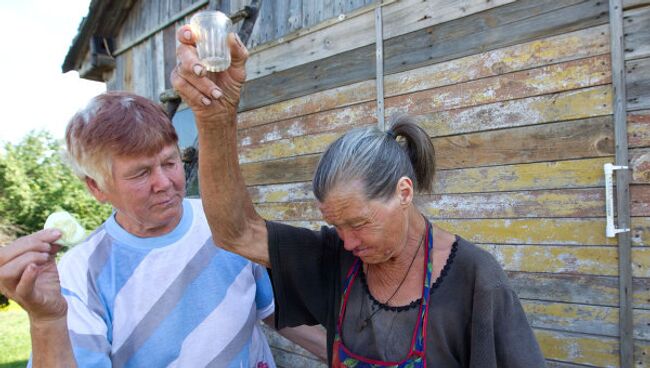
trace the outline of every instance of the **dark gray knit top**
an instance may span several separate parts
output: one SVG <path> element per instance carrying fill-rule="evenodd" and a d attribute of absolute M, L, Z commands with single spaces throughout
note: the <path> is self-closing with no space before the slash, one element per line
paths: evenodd
<path fill-rule="evenodd" d="M 545 367 L 545 362 L 519 301 L 501 267 L 489 253 L 458 237 L 444 268 L 432 289 L 427 328 L 426 355 L 428 367 Z M 297 228 L 274 222 L 267 222 L 272 281 L 276 300 L 276 322 L 279 328 L 304 324 L 322 324 L 328 331 L 328 351 L 331 360 L 331 350 L 342 294 L 342 284 L 354 258 L 352 254 L 344 250 L 342 241 L 333 229 L 324 227 L 319 231 Z M 399 361 L 407 356 L 417 316 L 418 302 L 401 308 L 390 308 L 374 300 L 364 285 L 363 277 L 357 277 L 352 287 L 343 326 L 342 342 L 353 352 L 369 358 L 388 361 Z M 383 308 L 371 319 L 371 324 L 359 332 L 358 318 L 369 314 L 369 310 L 376 307 Z"/>

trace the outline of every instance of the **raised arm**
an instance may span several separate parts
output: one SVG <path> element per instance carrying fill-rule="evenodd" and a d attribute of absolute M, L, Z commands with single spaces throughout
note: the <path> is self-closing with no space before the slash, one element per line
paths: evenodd
<path fill-rule="evenodd" d="M 0 248 L 0 292 L 21 305 L 29 315 L 32 345 L 32 367 L 75 367 L 76 365 L 68 332 L 66 315 L 67 309 L 67 304 L 61 293 L 57 268 L 54 259 L 54 255 L 61 246 L 50 244 L 60 238 L 61 234 L 58 230 L 49 229 L 21 238 L 8 245 Z"/>
<path fill-rule="evenodd" d="M 230 34 L 228 39 L 232 59 L 231 66 L 226 71 L 218 73 L 207 72 L 198 59 L 193 36 L 190 27 L 186 25 L 179 29 L 177 36 L 180 43 L 177 49 L 179 63 L 172 73 L 171 81 L 174 88 L 193 111 L 195 116 L 198 131 L 199 151 L 199 181 L 204 209 L 216 244 L 258 263 L 269 266 L 268 242 L 265 222 L 256 212 L 245 185 L 239 165 L 237 146 L 237 107 L 239 102 L 241 89 L 246 78 L 245 67 L 248 51 L 235 34 Z"/>

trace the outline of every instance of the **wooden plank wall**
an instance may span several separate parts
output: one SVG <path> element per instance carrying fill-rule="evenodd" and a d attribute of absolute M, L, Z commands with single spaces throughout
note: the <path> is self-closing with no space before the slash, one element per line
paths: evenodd
<path fill-rule="evenodd" d="M 473 14 L 461 14 L 387 39 L 384 43 L 386 62 L 385 93 L 386 116 L 401 112 L 414 115 L 430 135 L 437 150 L 439 170 L 434 192 L 421 198 L 421 207 L 431 220 L 467 238 L 494 254 L 509 274 L 551 367 L 618 367 L 618 281 L 616 240 L 605 238 L 603 164 L 613 161 L 612 93 L 606 1 L 519 1 L 488 6 Z M 309 54 L 314 40 L 337 39 L 338 24 L 252 55 L 260 64 L 249 65 L 249 80 L 240 117 L 240 160 L 258 210 L 267 218 L 315 228 L 321 225 L 320 214 L 311 194 L 309 180 L 322 150 L 350 127 L 375 124 L 373 45 L 364 38 L 354 46 L 331 44 L 331 54 L 314 45 L 319 58 L 300 57 L 280 71 L 281 57 L 272 73 L 266 72 L 264 61 L 298 48 Z M 635 173 L 632 187 L 635 363 L 639 367 L 650 365 L 650 207 L 650 128 L 648 72 L 648 7 L 638 1 L 626 10 L 630 150 Z M 383 14 L 417 14 L 426 19 L 426 9 L 388 4 Z M 342 30 L 354 18 L 339 23 Z M 391 18 L 386 18 L 384 27 L 390 29 Z"/>
<path fill-rule="evenodd" d="M 420 206 L 432 221 L 465 237 L 494 254 L 510 276 L 551 367 L 618 367 L 618 281 L 616 240 L 605 238 L 603 163 L 613 162 L 612 96 L 607 1 L 589 0 L 485 0 L 441 1 L 402 0 L 384 2 L 385 105 L 387 118 L 396 113 L 411 113 L 430 134 L 437 151 L 439 169 L 433 193 L 422 197 Z M 258 211 L 268 218 L 316 228 L 322 223 L 308 183 L 322 151 L 338 136 L 352 127 L 375 124 L 374 16 L 370 2 L 305 1 L 276 1 L 277 7 L 263 9 L 262 21 L 254 30 L 247 82 L 239 117 L 240 161 Z M 633 257 L 635 366 L 650 366 L 650 104 L 650 1 L 631 0 L 624 2 L 630 163 L 634 170 L 631 191 Z M 167 77 L 174 64 L 174 24 L 117 59 L 118 67 L 109 84 L 109 89 L 129 89 L 155 99 L 169 84 Z M 275 352 L 286 358 L 284 366 L 315 364 L 308 354 L 280 354 L 295 350 L 272 336 Z M 133 17 L 142 17 L 151 4 L 175 6 L 171 14 L 192 2 L 168 0 L 135 7 Z M 235 10 L 248 2 L 244 0 L 232 0 L 228 5 Z M 125 26 L 123 34 L 142 32 Z M 344 18 L 330 17 L 348 11 Z"/>
<path fill-rule="evenodd" d="M 110 90 L 126 89 L 148 97 L 157 100 L 161 92 L 171 87 L 168 80 L 169 73 L 175 64 L 175 28 L 188 21 L 190 14 L 174 24 L 170 24 L 160 31 L 116 57 L 117 67 L 107 82 Z M 354 14 L 357 9 L 371 6 L 375 0 L 328 1 L 316 0 L 268 0 L 262 2 L 259 17 L 248 44 L 251 49 L 263 44 L 267 48 L 271 42 L 281 43 L 284 36 L 300 32 L 322 23 L 330 19 L 345 19 L 347 14 Z M 117 49 L 129 44 L 143 35 L 165 24 L 188 8 L 206 1 L 198 0 L 140 0 L 135 2 L 115 41 Z M 219 9 L 229 14 L 241 9 L 250 4 L 251 0 L 221 0 L 216 2 Z"/>
<path fill-rule="evenodd" d="M 634 220 L 647 215 L 650 202 L 650 153 L 649 145 L 650 131 L 650 2 L 637 0 L 630 4 L 624 11 L 624 33 L 625 61 L 627 90 L 628 132 L 630 151 L 630 165 L 633 170 L 633 181 L 630 187 L 631 193 L 632 209 L 637 208 L 631 212 Z M 632 256 L 634 281 L 641 280 L 647 281 L 650 275 L 638 271 L 643 269 L 648 270 L 648 265 L 643 266 L 645 257 L 638 251 L 649 244 L 639 240 L 640 234 L 643 230 L 637 225 L 632 228 L 633 251 Z M 635 326 L 647 316 L 648 309 L 646 303 L 638 303 L 636 290 L 633 314 Z M 635 351 L 636 365 L 650 365 L 646 354 L 644 359 Z M 650 340 L 650 336 L 638 334 L 635 330 L 635 338 L 643 337 L 646 341 Z M 646 298 L 646 302 L 650 302 L 650 298 Z M 646 325 L 650 325 L 650 321 L 646 321 Z"/>

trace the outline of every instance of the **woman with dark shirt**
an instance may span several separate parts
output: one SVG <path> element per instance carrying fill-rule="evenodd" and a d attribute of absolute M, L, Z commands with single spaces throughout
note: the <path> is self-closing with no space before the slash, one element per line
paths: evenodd
<path fill-rule="evenodd" d="M 431 191 L 434 174 L 434 150 L 427 133 L 407 118 L 399 118 L 386 133 L 373 127 L 352 130 L 335 141 L 326 151 L 320 161 L 313 180 L 314 193 L 324 219 L 330 226 L 317 231 L 266 221 L 257 214 L 246 189 L 238 163 L 236 113 L 245 74 L 246 49 L 234 34 L 229 37 L 233 65 L 222 73 L 207 73 L 198 60 L 190 27 L 184 26 L 178 32 L 179 45 L 177 51 L 180 62 L 171 77 L 174 87 L 194 112 L 199 134 L 199 177 L 204 208 L 216 243 L 271 269 L 277 307 L 276 320 L 278 327 L 320 323 L 327 328 L 330 365 L 337 367 L 543 367 L 544 360 L 518 299 L 508 282 L 505 273 L 491 255 L 465 240 L 430 223 L 413 203 L 416 193 Z"/>

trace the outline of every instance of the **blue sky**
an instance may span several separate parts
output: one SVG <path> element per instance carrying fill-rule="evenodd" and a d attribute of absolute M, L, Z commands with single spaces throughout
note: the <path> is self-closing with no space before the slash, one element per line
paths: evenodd
<path fill-rule="evenodd" d="M 82 19 L 87 13 L 90 0 L 66 0 L 62 2 L 55 2 L 43 0 L 0 0 L 0 12 L 3 20 L 0 24 L 2 47 L 2 55 L 0 59 L 0 98 L 2 109 L 2 119 L 0 125 L 0 141 L 16 143 L 30 131 L 44 129 L 50 131 L 56 138 L 62 138 L 68 119 L 92 97 L 105 90 L 104 84 L 80 79 L 75 71 L 62 74 L 61 66 Z"/>

